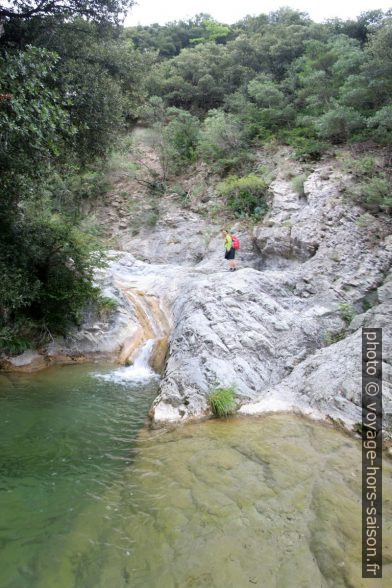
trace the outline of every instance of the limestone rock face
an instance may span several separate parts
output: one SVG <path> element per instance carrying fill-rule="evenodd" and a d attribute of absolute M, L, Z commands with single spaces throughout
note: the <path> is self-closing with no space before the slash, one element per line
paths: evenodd
<path fill-rule="evenodd" d="M 159 421 L 160 403 L 177 408 L 177 417 L 193 417 L 208 411 L 207 396 L 214 386 L 235 386 L 240 400 L 244 401 L 254 398 L 272 382 L 278 382 L 290 372 L 293 365 L 322 344 L 320 324 L 325 328 L 338 328 L 341 324 L 341 319 L 333 314 L 333 306 L 311 305 L 297 297 L 294 306 L 289 286 L 283 276 L 278 276 L 271 272 L 261 272 L 251 269 L 245 269 L 232 273 L 220 273 L 191 279 L 185 284 L 173 307 L 173 328 L 167 369 L 161 386 L 161 392 L 154 405 L 158 410 L 154 417 Z"/>
<path fill-rule="evenodd" d="M 391 367 L 392 333 L 392 252 L 391 228 L 387 221 L 374 218 L 371 229 L 357 221 L 364 211 L 341 197 L 337 178 L 320 164 L 305 182 L 305 196 L 299 196 L 286 181 L 279 179 L 273 183 L 270 210 L 266 218 L 252 232 L 240 223 L 233 228 L 243 244 L 238 256 L 238 271 L 227 272 L 219 226 L 208 228 L 205 220 L 194 211 L 176 212 L 168 209 L 154 228 L 128 241 L 128 252 L 112 252 L 108 268 L 97 271 L 96 280 L 104 294 L 117 302 L 117 309 L 105 320 L 87 312 L 83 328 L 50 346 L 49 356 L 105 353 L 123 364 L 132 363 L 138 350 L 148 340 L 155 340 L 150 361 L 155 370 L 162 373 L 159 393 L 150 410 L 154 422 L 179 422 L 209 415 L 208 394 L 217 386 L 236 386 L 239 411 L 244 414 L 283 410 L 301 411 L 319 417 L 329 416 L 351 426 L 361 420 L 361 330 L 362 326 L 383 327 L 384 347 L 384 407 L 387 421 L 392 412 Z M 349 325 L 349 313 L 356 314 Z"/>
<path fill-rule="evenodd" d="M 113 251 L 109 253 L 111 261 L 107 269 L 96 271 L 96 281 L 105 296 L 113 300 L 116 305 L 116 310 L 112 312 L 106 320 L 98 317 L 93 309 L 87 313 L 81 329 L 75 329 L 63 340 L 56 339 L 49 347 L 48 356 L 55 361 L 58 356 L 83 354 L 86 358 L 99 354 L 115 359 L 121 364 L 132 364 L 139 350 L 147 340 L 156 340 L 152 360 L 158 372 L 162 370 L 165 357 L 170 328 L 167 312 L 161 305 L 161 282 L 153 271 L 155 267 L 136 260 L 132 255 Z"/>
<path fill-rule="evenodd" d="M 357 221 L 364 211 L 339 195 L 337 178 L 325 179 L 321 164 L 306 181 L 304 198 L 294 193 L 288 183 L 280 180 L 272 185 L 274 192 L 268 217 L 254 231 L 254 239 L 261 253 L 260 269 L 243 269 L 233 274 L 213 273 L 211 260 L 205 260 L 196 267 L 207 270 L 207 275 L 185 277 L 172 307 L 173 327 L 169 356 L 159 395 L 153 404 L 152 413 L 155 421 L 176 421 L 208 414 L 208 393 L 216 386 L 236 386 L 241 413 L 254 413 L 278 410 L 296 410 L 319 417 L 329 416 L 349 426 L 360 421 L 361 329 L 363 325 L 384 327 L 384 350 L 389 350 L 392 343 L 390 290 L 390 278 L 382 285 L 392 261 L 392 243 L 390 227 L 376 220 L 375 235 Z M 387 421 L 392 411 L 391 368 L 387 362 L 384 367 L 384 405 Z M 363 315 L 363 302 L 380 287 L 374 307 Z M 341 305 L 348 306 L 356 316 L 349 327 Z"/>
<path fill-rule="evenodd" d="M 361 337 L 362 327 L 383 328 L 383 394 L 384 426 L 392 427 L 392 366 L 391 362 L 392 352 L 392 272 L 390 272 L 383 286 L 378 290 L 379 304 L 364 314 L 356 316 L 350 326 L 351 334 L 341 341 L 318 351 L 296 366 L 290 375 L 282 380 L 277 386 L 270 386 L 258 401 L 243 405 L 239 411 L 244 414 L 253 414 L 269 410 L 298 410 L 321 417 L 326 415 L 350 425 L 361 422 L 361 355 L 362 343 Z"/>

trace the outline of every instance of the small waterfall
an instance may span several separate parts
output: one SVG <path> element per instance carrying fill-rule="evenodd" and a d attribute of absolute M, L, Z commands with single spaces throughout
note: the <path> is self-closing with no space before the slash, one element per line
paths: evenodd
<path fill-rule="evenodd" d="M 153 349 L 155 341 L 154 339 L 148 339 L 145 343 L 136 356 L 132 367 L 139 369 L 147 369 L 151 370 L 149 364 L 149 360 L 151 356 Z"/>
<path fill-rule="evenodd" d="M 149 380 L 160 377 L 152 369 L 149 364 L 149 360 L 151 356 L 154 347 L 155 341 L 154 339 L 149 339 L 144 344 L 137 354 L 134 361 L 133 365 L 117 369 L 107 374 L 97 374 L 96 377 L 104 380 L 118 383 L 135 382 L 140 382 Z"/>

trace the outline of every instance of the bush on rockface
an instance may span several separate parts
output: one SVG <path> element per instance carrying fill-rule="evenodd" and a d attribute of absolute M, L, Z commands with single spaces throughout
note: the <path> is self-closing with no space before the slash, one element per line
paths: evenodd
<path fill-rule="evenodd" d="M 371 129 L 371 135 L 374 140 L 378 143 L 382 145 L 387 145 L 392 143 L 392 105 L 387 105 L 382 108 L 376 112 L 373 116 L 369 118 L 367 122 L 367 126 Z"/>
<path fill-rule="evenodd" d="M 164 158 L 170 171 L 177 173 L 181 171 L 196 159 L 196 153 L 198 142 L 200 127 L 199 119 L 188 112 L 177 108 L 170 108 L 167 113 L 171 120 L 162 130 L 162 139 L 161 148 L 164 152 Z"/>
<path fill-rule="evenodd" d="M 293 157 L 300 161 L 318 161 L 330 146 L 327 142 L 320 140 L 316 133 L 315 129 L 311 126 L 303 127 L 304 126 L 299 126 L 288 131 L 286 130 L 279 133 L 280 139 L 285 143 L 293 147 L 294 152 Z"/>
<path fill-rule="evenodd" d="M 301 175 L 294 177 L 291 182 L 291 185 L 294 191 L 300 196 L 304 196 L 305 192 L 304 185 L 307 178 L 306 174 L 301 174 Z"/>
<path fill-rule="evenodd" d="M 356 202 L 372 212 L 383 212 L 390 213 L 392 209 L 392 197 L 390 187 L 391 184 L 389 176 L 382 170 L 383 166 L 379 161 L 370 155 L 362 157 L 356 159 L 344 154 L 341 158 L 341 166 L 344 171 L 351 174 L 355 183 L 346 185 L 344 189 Z"/>
<path fill-rule="evenodd" d="M 268 183 L 261 177 L 254 175 L 249 175 L 244 177 L 231 176 L 218 184 L 217 189 L 218 193 L 225 197 L 227 206 L 236 216 L 241 218 L 246 217 L 251 217 L 259 219 L 266 213 L 268 208 L 266 198 L 268 191 Z"/>
<path fill-rule="evenodd" d="M 379 209 L 386 212 L 390 212 L 392 208 L 392 201 L 391 186 L 389 180 L 384 176 L 378 176 L 369 179 L 360 185 L 360 194 L 362 199 L 362 203 L 367 207 L 371 209 Z"/>
<path fill-rule="evenodd" d="M 224 173 L 234 169 L 238 169 L 250 156 L 247 146 L 242 134 L 240 122 L 237 117 L 231 114 L 227 114 L 220 110 L 212 110 L 208 115 L 202 124 L 197 152 L 199 157 L 208 164 L 216 171 Z"/>

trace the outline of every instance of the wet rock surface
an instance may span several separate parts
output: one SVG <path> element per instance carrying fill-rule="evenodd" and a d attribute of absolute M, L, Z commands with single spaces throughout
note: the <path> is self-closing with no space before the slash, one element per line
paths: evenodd
<path fill-rule="evenodd" d="M 0 369 L 4 371 L 27 372 L 32 372 L 40 370 L 46 367 L 48 364 L 47 360 L 45 356 L 33 350 L 28 350 L 19 355 L 14 357 L 10 357 L 0 360 Z"/>

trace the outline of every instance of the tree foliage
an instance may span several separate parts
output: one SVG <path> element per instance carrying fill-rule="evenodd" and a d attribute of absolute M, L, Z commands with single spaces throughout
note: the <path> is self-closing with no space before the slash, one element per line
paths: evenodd
<path fill-rule="evenodd" d="M 147 90 L 152 94 L 161 97 L 166 104 L 191 111 L 202 116 L 220 108 L 235 116 L 243 131 L 243 135 L 253 140 L 268 140 L 272 135 L 283 136 L 292 129 L 305 129 L 298 142 L 308 143 L 310 152 L 318 153 L 323 139 L 338 143 L 357 138 L 364 139 L 369 138 L 384 143 L 388 140 L 388 107 L 391 103 L 392 87 L 392 22 L 388 12 L 372 11 L 360 15 L 356 21 L 340 21 L 336 19 L 325 24 L 315 24 L 306 15 L 290 9 L 281 9 L 274 13 L 247 18 L 232 26 L 223 44 L 206 35 L 197 46 L 198 38 L 191 40 L 187 46 L 169 59 L 158 60 L 151 70 L 147 82 Z M 200 22 L 208 28 L 209 19 Z"/>
<path fill-rule="evenodd" d="M 31 342 L 44 343 L 52 335 L 65 332 L 78 321 L 88 301 L 97 300 L 98 293 L 93 284 L 93 271 L 100 258 L 95 240 L 79 228 L 82 200 L 100 191 L 101 174 L 97 171 L 128 119 L 134 117 L 142 98 L 140 79 L 144 57 L 136 52 L 123 35 L 109 24 L 109 10 L 114 14 L 120 3 L 75 3 L 89 11 L 101 5 L 103 24 L 92 23 L 78 17 L 82 13 L 70 1 L 61 15 L 39 16 L 37 12 L 26 14 L 37 5 L 14 3 L 12 10 L 24 9 L 16 15 L 7 15 L 0 41 L 0 266 L 2 277 L 0 289 L 0 349 L 18 352 Z M 101 20 L 96 13 L 90 12 L 85 17 Z"/>
<path fill-rule="evenodd" d="M 52 15 L 60 16 L 64 18 L 70 18 L 76 16 L 81 16 L 87 19 L 107 22 L 112 21 L 116 22 L 133 4 L 133 0 L 63 0 L 59 2 L 55 0 L 11 0 L 8 6 L 0 7 L 0 19 L 10 18 L 11 19 L 28 19 L 45 16 Z"/>

